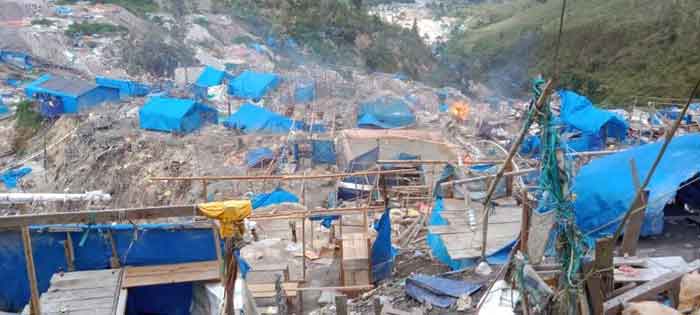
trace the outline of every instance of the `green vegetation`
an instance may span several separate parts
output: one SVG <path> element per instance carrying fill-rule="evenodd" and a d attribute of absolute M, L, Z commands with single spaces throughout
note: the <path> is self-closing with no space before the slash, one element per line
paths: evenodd
<path fill-rule="evenodd" d="M 697 52 L 700 42 L 700 2 L 689 0 L 668 1 L 646 0 L 588 0 L 584 1 L 569 1 L 561 49 L 561 65 L 562 85 L 586 94 L 598 102 L 613 103 L 625 102 L 636 96 L 685 97 L 700 71 L 700 56 Z M 464 18 L 465 24 L 462 31 L 454 32 L 445 50 L 447 58 L 453 62 L 463 64 L 465 69 L 475 80 L 487 82 L 508 75 L 508 80 L 527 86 L 529 76 L 540 72 L 552 76 L 554 49 L 562 1 L 512 0 L 497 4 L 485 3 L 465 8 L 452 15 Z M 519 66 L 520 70 L 506 69 Z"/>
<path fill-rule="evenodd" d="M 15 134 L 12 145 L 15 152 L 17 152 L 19 156 L 25 151 L 28 144 L 29 139 L 31 139 L 41 127 L 42 118 L 39 112 L 34 109 L 35 105 L 33 102 L 25 100 L 17 104 L 15 127 Z"/>
<path fill-rule="evenodd" d="M 205 17 L 198 17 L 194 19 L 193 22 L 194 23 L 206 28 L 209 26 L 209 20 Z"/>
<path fill-rule="evenodd" d="M 158 10 L 158 4 L 153 0 L 89 0 L 90 3 L 95 4 L 113 4 L 118 5 L 124 8 L 137 15 L 144 15 L 145 13 L 154 12 Z M 60 0 L 55 3 L 58 5 L 66 5 L 75 4 L 81 0 Z"/>
<path fill-rule="evenodd" d="M 161 34 L 154 32 L 148 34 L 144 39 L 138 39 L 132 38 L 122 49 L 122 59 L 129 73 L 148 73 L 156 77 L 172 77 L 177 66 L 191 66 L 194 62 L 194 52 L 180 41 L 169 41 Z"/>
<path fill-rule="evenodd" d="M 109 34 L 124 33 L 128 33 L 128 29 L 125 27 L 112 24 L 104 23 L 100 23 L 83 22 L 71 24 L 65 32 L 66 36 L 73 36 L 80 35 L 89 36 L 101 34 Z"/>
<path fill-rule="evenodd" d="M 43 18 L 40 19 L 35 19 L 31 21 L 31 25 L 32 25 L 51 26 L 55 24 L 55 22 L 51 20 Z"/>

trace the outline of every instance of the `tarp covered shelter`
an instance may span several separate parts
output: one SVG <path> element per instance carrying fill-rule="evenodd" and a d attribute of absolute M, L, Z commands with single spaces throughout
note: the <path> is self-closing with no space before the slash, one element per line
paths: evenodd
<path fill-rule="evenodd" d="M 107 77 L 97 76 L 95 81 L 98 86 L 110 88 L 118 90 L 121 98 L 136 97 L 142 97 L 147 95 L 150 91 L 150 87 L 144 84 L 133 81 L 122 79 L 111 78 Z"/>
<path fill-rule="evenodd" d="M 300 131 L 304 129 L 304 124 L 300 121 L 294 121 L 287 117 L 258 106 L 248 103 L 244 103 L 237 111 L 225 120 L 224 125 L 228 128 L 239 130 L 246 134 L 259 133 L 287 133 L 293 128 Z"/>
<path fill-rule="evenodd" d="M 266 93 L 275 88 L 279 85 L 280 79 L 279 75 L 272 73 L 263 73 L 246 70 L 229 82 L 229 94 L 244 99 L 251 99 L 255 100 L 264 97 Z"/>
<path fill-rule="evenodd" d="M 215 68 L 210 66 L 206 66 L 193 85 L 193 90 L 197 98 L 207 98 L 208 94 L 208 89 L 214 87 L 224 84 L 224 80 L 231 80 L 233 77 L 224 71 Z"/>
<path fill-rule="evenodd" d="M 268 193 L 262 193 L 255 196 L 253 198 L 251 201 L 254 209 L 282 203 L 299 203 L 299 198 L 295 194 L 291 193 L 280 187 L 276 187 L 272 192 Z"/>
<path fill-rule="evenodd" d="M 584 234 L 594 237 L 600 237 L 613 232 L 631 204 L 636 193 L 629 163 L 630 159 L 635 162 L 641 182 L 646 176 L 663 143 L 655 142 L 596 159 L 584 166 L 573 180 L 573 190 L 576 196 L 574 203 L 577 224 Z M 664 207 L 675 198 L 680 187 L 684 186 L 697 176 L 700 171 L 700 133 L 675 137 L 671 143 L 647 187 L 648 201 L 641 233 L 643 236 L 657 235 L 663 232 Z M 700 196 L 697 183 L 681 188 L 678 195 L 697 201 Z M 694 196 L 688 198 L 689 194 Z"/>
<path fill-rule="evenodd" d="M 217 124 L 218 112 L 214 109 L 191 100 L 185 99 L 163 98 L 151 98 L 139 111 L 139 123 L 141 128 L 151 130 L 169 132 L 187 133 L 196 130 L 206 123 Z"/>
<path fill-rule="evenodd" d="M 589 99 L 572 91 L 562 90 L 558 92 L 561 99 L 560 120 L 566 126 L 568 130 L 580 131 L 583 135 L 597 137 L 604 141 L 608 137 L 624 140 L 627 137 L 628 125 L 624 118 L 612 112 L 595 107 Z"/>
<path fill-rule="evenodd" d="M 246 163 L 249 168 L 259 167 L 267 162 L 272 160 L 274 158 L 274 154 L 272 150 L 268 148 L 256 148 L 248 151 L 246 155 Z"/>
<path fill-rule="evenodd" d="M 99 86 L 91 82 L 78 79 L 53 76 L 49 74 L 45 74 L 25 87 L 25 92 L 28 98 L 39 100 L 42 115 L 46 117 L 53 117 L 58 116 L 64 113 L 77 113 L 84 109 L 89 108 L 108 101 L 115 101 L 119 100 L 119 90 L 114 88 Z"/>
<path fill-rule="evenodd" d="M 389 129 L 406 127 L 415 123 L 416 119 L 408 105 L 401 99 L 390 97 L 381 97 L 367 102 L 361 103 L 357 116 L 357 126 L 361 128 L 368 128 Z"/>

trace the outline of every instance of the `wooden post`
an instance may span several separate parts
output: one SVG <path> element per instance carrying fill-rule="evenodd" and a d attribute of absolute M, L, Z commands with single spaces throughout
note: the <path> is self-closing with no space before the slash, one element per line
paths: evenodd
<path fill-rule="evenodd" d="M 506 180 L 506 196 L 510 196 L 509 197 L 513 195 L 513 189 L 514 177 L 506 177 L 505 182 Z M 503 166 L 506 172 L 511 172 L 513 169 L 513 161 L 510 162 Z"/>
<path fill-rule="evenodd" d="M 207 184 L 207 180 L 205 178 L 203 181 L 202 179 L 203 191 L 202 190 L 203 197 L 203 202 L 208 202 Z"/>
<path fill-rule="evenodd" d="M 64 246 L 66 261 L 67 268 L 69 272 L 75 271 L 74 261 L 75 259 L 73 243 L 72 238 L 70 232 L 66 232 L 66 239 L 64 245 Z"/>
<path fill-rule="evenodd" d="M 305 256 L 306 252 L 306 239 L 305 235 L 306 230 L 305 225 L 306 227 L 306 218 L 302 218 L 302 262 L 303 280 L 305 283 L 306 279 L 306 260 Z"/>
<path fill-rule="evenodd" d="M 335 298 L 336 314 L 339 315 L 348 315 L 347 302 L 347 296 L 343 295 L 336 295 Z"/>
<path fill-rule="evenodd" d="M 25 226 L 21 230 L 25 259 L 28 278 L 29 282 L 30 292 L 30 315 L 41 315 L 40 303 L 37 280 L 35 267 L 33 254 L 31 242 L 31 238 L 29 228 Z"/>
<path fill-rule="evenodd" d="M 213 223 L 212 229 L 215 251 L 216 255 L 219 266 L 220 282 L 221 280 L 222 286 L 225 282 L 225 271 L 226 267 L 223 258 L 221 246 L 221 241 L 217 225 Z"/>
<path fill-rule="evenodd" d="M 522 207 L 521 230 L 520 251 L 524 254 L 528 254 L 528 246 L 530 223 L 530 216 L 531 208 L 529 200 L 528 195 L 527 189 L 523 188 L 522 191 Z"/>
<path fill-rule="evenodd" d="M 111 249 L 110 266 L 113 269 L 120 268 L 120 262 L 116 247 L 115 241 L 114 241 L 111 230 L 108 230 L 107 233 L 110 244 Z"/>
<path fill-rule="evenodd" d="M 297 243 L 298 241 L 297 233 L 296 228 L 296 221 L 290 221 L 288 222 L 290 229 L 292 242 Z"/>
<path fill-rule="evenodd" d="M 637 246 L 645 214 L 646 202 L 645 194 L 638 194 L 638 198 L 633 201 L 632 209 L 637 210 L 630 215 L 629 221 L 626 225 L 622 243 L 622 256 L 635 256 L 637 252 Z M 629 160 L 633 184 L 636 190 L 640 190 L 641 184 L 637 168 L 633 159 Z"/>

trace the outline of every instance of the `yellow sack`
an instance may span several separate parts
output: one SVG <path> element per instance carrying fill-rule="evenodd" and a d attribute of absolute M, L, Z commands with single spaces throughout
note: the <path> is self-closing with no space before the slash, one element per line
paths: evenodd
<path fill-rule="evenodd" d="M 199 204 L 198 208 L 206 217 L 219 220 L 221 225 L 220 229 L 222 237 L 242 236 L 244 232 L 243 220 L 252 214 L 252 205 L 250 200 L 229 200 L 231 201 L 214 202 Z"/>

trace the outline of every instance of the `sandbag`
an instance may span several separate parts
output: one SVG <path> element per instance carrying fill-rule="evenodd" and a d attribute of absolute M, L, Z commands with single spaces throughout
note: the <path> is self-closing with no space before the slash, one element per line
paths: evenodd
<path fill-rule="evenodd" d="M 623 310 L 622 315 L 682 315 L 682 313 L 672 308 L 656 302 L 644 301 L 646 302 L 639 302 L 631 303 Z"/>

